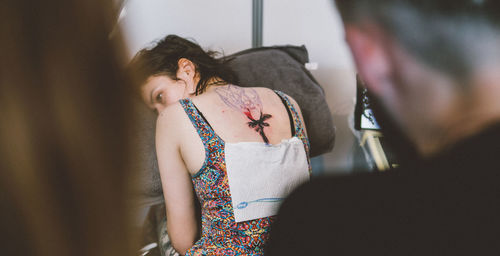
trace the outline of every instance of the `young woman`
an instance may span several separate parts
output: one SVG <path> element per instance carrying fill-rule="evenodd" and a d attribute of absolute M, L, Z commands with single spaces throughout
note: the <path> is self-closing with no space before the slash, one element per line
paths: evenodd
<path fill-rule="evenodd" d="M 183 255 L 262 255 L 279 202 L 296 185 L 308 179 L 310 167 L 308 153 L 309 144 L 299 107 L 293 99 L 281 92 L 263 88 L 245 88 L 234 85 L 235 80 L 229 69 L 210 52 L 204 52 L 199 45 L 174 35 L 169 35 L 152 48 L 142 50 L 131 63 L 141 78 L 141 96 L 148 106 L 158 112 L 156 143 L 159 165 L 167 211 L 167 229 L 175 249 Z M 201 204 L 202 212 L 202 223 L 201 238 L 196 241 L 198 235 L 193 188 Z"/>

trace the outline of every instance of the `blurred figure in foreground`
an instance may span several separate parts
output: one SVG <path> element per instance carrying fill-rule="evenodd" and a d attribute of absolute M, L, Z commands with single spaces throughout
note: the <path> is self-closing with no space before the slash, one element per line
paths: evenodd
<path fill-rule="evenodd" d="M 88 0 L 82 1 L 29 1 L 8 0 L 0 2 L 0 114 L 1 118 L 0 131 L 0 231 L 1 255 L 61 256 L 65 255 L 82 256 L 115 256 L 136 255 L 129 223 L 132 217 L 127 206 L 129 168 L 132 151 L 128 136 L 132 120 L 130 115 L 132 106 L 129 100 L 128 80 L 122 73 L 120 47 L 119 42 L 112 42 L 108 38 L 116 19 L 111 1 Z"/>
<path fill-rule="evenodd" d="M 500 148 L 500 18 L 500 2 L 488 0 L 380 0 L 336 0 L 344 22 L 347 39 L 360 74 L 366 82 L 368 90 L 378 99 L 378 116 L 386 116 L 406 135 L 415 146 L 422 160 L 393 172 L 320 179 L 307 184 L 291 195 L 283 205 L 272 230 L 267 255 L 498 255 L 499 207 L 500 178 L 497 159 Z"/>

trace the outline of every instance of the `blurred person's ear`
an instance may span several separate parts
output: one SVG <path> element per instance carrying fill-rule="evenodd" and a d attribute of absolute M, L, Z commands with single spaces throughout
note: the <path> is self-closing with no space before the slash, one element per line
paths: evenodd
<path fill-rule="evenodd" d="M 346 40 L 350 48 L 359 73 L 361 77 L 364 81 L 369 91 L 376 95 L 380 95 L 383 91 L 387 91 L 388 88 L 384 88 L 390 80 L 391 74 L 391 67 L 389 55 L 386 51 L 387 47 L 384 46 L 385 42 L 385 34 L 375 26 L 366 26 L 362 27 L 354 25 L 345 25 Z"/>

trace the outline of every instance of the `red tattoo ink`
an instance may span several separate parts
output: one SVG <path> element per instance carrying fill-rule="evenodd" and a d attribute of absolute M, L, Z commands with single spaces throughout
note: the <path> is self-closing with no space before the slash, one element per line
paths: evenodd
<path fill-rule="evenodd" d="M 238 111 L 243 112 L 246 117 L 251 121 L 247 123 L 250 128 L 255 129 L 256 132 L 260 134 L 266 144 L 269 144 L 269 141 L 264 132 L 264 127 L 269 127 L 270 125 L 264 121 L 272 117 L 271 115 L 262 113 L 262 103 L 258 94 L 254 89 L 247 89 L 245 90 L 237 86 L 229 85 L 226 87 L 222 87 L 215 90 L 225 104 Z M 254 119 L 251 110 L 255 111 L 260 110 L 260 117 L 258 120 Z"/>
<path fill-rule="evenodd" d="M 247 108 L 245 112 L 244 110 L 244 113 L 247 117 L 248 119 L 253 120 L 254 120 L 250 110 L 248 109 Z"/>

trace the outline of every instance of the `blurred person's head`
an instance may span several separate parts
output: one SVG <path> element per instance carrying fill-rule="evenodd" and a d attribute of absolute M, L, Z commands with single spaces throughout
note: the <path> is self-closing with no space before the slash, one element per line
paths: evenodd
<path fill-rule="evenodd" d="M 345 25 L 346 39 L 351 49 L 358 71 L 366 83 L 368 88 L 400 129 L 404 131 L 422 155 L 429 156 L 454 143 L 477 132 L 500 119 L 500 62 L 500 1 L 490 0 L 335 0 Z"/>
<path fill-rule="evenodd" d="M 131 120 L 130 91 L 126 85 L 129 81 L 122 72 L 123 62 L 119 40 L 114 42 L 108 38 L 116 20 L 112 1 L 89 0 L 25 1 L 8 0 L 0 2 L 0 114 L 1 118 L 0 133 L 0 221 L 1 225 L 0 245 L 0 255 L 29 255 L 44 256 L 81 255 L 89 256 L 134 255 L 134 245 L 131 241 L 127 200 L 129 167 L 132 153 L 128 137 Z"/>
<path fill-rule="evenodd" d="M 218 53 L 211 51 L 206 52 L 196 43 L 175 35 L 169 35 L 159 41 L 152 47 L 144 49 L 138 52 L 132 61 L 130 66 L 136 75 L 138 83 L 141 84 L 140 93 L 143 100 L 149 108 L 160 111 L 167 106 L 183 98 L 193 95 L 197 95 L 203 93 L 209 85 L 214 84 L 234 83 L 235 79 L 233 74 L 224 64 L 222 60 L 214 58 Z"/>

